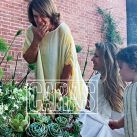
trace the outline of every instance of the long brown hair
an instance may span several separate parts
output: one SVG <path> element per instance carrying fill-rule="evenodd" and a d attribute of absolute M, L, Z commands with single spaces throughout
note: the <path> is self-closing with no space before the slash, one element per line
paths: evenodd
<path fill-rule="evenodd" d="M 116 55 L 119 50 L 119 47 L 118 49 L 117 45 L 105 42 L 106 43 L 97 43 L 95 44 L 96 48 L 99 52 L 100 56 L 102 59 L 104 65 L 103 66 L 101 74 L 101 80 L 102 80 L 105 93 L 104 94 L 105 97 L 108 101 L 111 107 L 114 111 L 121 112 L 123 111 L 123 99 L 124 85 L 125 85 L 121 78 L 119 73 L 119 69 L 118 64 L 116 59 Z"/>
<path fill-rule="evenodd" d="M 60 13 L 58 13 L 55 5 L 53 1 L 51 0 L 32 0 L 29 2 L 28 9 L 28 18 L 30 23 L 32 23 L 35 27 L 36 25 L 36 23 L 35 23 L 32 10 L 35 10 L 36 11 L 41 15 L 45 17 L 48 17 L 50 19 L 52 26 L 53 24 L 56 28 L 59 24 L 60 22 Z"/>

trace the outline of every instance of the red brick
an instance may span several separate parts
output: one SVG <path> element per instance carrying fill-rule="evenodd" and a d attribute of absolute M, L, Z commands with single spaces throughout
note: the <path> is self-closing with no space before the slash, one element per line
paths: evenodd
<path fill-rule="evenodd" d="M 94 44 L 102 39 L 101 29 L 102 19 L 100 15 L 98 14 L 96 10 L 98 6 L 102 8 L 107 9 L 111 12 L 119 26 L 119 30 L 121 33 L 123 39 L 124 37 L 124 47 L 126 44 L 126 11 L 126 1 L 124 0 L 114 0 L 116 1 L 110 0 L 109 1 L 103 0 L 83 0 L 85 1 L 77 0 L 68 0 L 70 1 L 64 0 L 55 0 L 55 2 L 62 16 L 62 20 L 66 22 L 69 26 L 72 32 L 73 38 L 74 36 L 75 44 L 81 45 L 83 49 L 82 51 L 83 52 L 78 54 L 80 66 L 81 66 L 81 70 L 83 70 L 83 68 L 86 56 L 88 44 L 90 46 L 90 50 L 94 49 Z M 0 36 L 4 37 L 9 43 L 11 42 L 17 30 L 21 28 L 26 29 L 29 25 L 29 23 L 27 17 L 27 6 L 28 0 L 13 0 L 15 1 L 7 0 L 1 0 L 0 3 Z M 23 54 L 21 53 L 23 42 L 24 37 L 23 35 L 19 37 L 18 37 L 14 43 L 12 48 L 11 49 L 11 54 L 15 55 L 13 56 L 16 61 L 16 56 L 19 52 L 19 58 L 21 66 L 20 66 L 18 70 L 18 74 L 17 78 L 19 81 L 21 75 L 24 76 L 25 74 L 25 68 L 27 72 L 27 64 L 21 56 Z M 85 74 L 85 79 L 89 78 L 93 70 L 92 69 L 91 56 L 89 55 L 88 59 L 88 63 Z M 11 73 L 11 69 L 12 71 L 14 66 L 15 62 L 15 61 L 13 61 L 6 68 L 7 74 Z M 29 77 L 29 78 L 33 78 L 34 76 L 32 73 Z"/>

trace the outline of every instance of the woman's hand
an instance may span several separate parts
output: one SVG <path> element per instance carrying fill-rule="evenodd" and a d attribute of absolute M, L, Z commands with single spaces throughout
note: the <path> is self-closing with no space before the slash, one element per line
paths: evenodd
<path fill-rule="evenodd" d="M 46 33 L 48 33 L 48 27 L 46 25 L 42 25 L 44 26 L 34 27 L 32 29 L 34 36 L 33 41 L 37 44 L 42 40 Z"/>
<path fill-rule="evenodd" d="M 124 117 L 123 117 L 119 120 L 110 120 L 108 125 L 110 125 L 108 126 L 112 129 L 118 129 L 124 127 Z"/>
<path fill-rule="evenodd" d="M 109 123 L 109 127 L 112 129 L 118 129 L 119 127 L 119 125 L 118 120 L 110 120 Z"/>

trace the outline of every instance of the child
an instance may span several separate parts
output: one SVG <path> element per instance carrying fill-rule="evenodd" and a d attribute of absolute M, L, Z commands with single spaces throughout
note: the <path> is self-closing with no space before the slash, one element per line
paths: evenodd
<path fill-rule="evenodd" d="M 119 120 L 110 121 L 109 124 L 110 128 L 115 129 L 117 129 L 123 127 L 125 128 L 125 137 L 137 137 L 137 46 L 130 46 L 123 49 L 119 52 L 118 51 L 117 58 L 120 70 L 120 74 L 123 80 L 127 82 L 131 82 L 131 84 L 127 86 L 125 90 L 124 101 L 124 117 L 123 117 Z"/>

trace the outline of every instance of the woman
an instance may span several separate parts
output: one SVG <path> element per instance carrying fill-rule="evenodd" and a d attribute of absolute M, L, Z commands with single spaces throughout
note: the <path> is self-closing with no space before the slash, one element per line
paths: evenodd
<path fill-rule="evenodd" d="M 94 55 L 91 61 L 93 61 L 94 67 L 92 68 L 98 72 L 98 74 L 94 76 L 90 79 L 90 83 L 91 87 L 90 90 L 92 91 L 93 87 L 92 89 L 93 84 L 95 87 L 95 95 L 96 93 L 95 101 L 95 109 L 92 111 L 96 110 L 104 119 L 104 120 L 108 122 L 111 117 L 112 119 L 113 113 L 114 115 L 118 114 L 114 112 L 116 112 L 121 113 L 123 110 L 123 98 L 124 84 L 120 76 L 119 71 L 118 64 L 115 56 L 119 49 L 118 48 L 115 44 L 107 43 L 97 43 L 95 44 L 96 48 Z M 90 107 L 93 108 L 92 106 L 92 102 L 91 101 Z M 98 99 L 96 99 L 97 96 Z M 95 86 L 94 84 L 95 82 Z"/>
<path fill-rule="evenodd" d="M 92 77 L 91 78 L 89 82 L 90 94 L 89 100 L 90 104 L 90 111 L 94 113 L 95 114 L 88 114 L 84 116 L 87 117 L 87 121 L 83 121 L 84 117 L 81 114 L 81 118 L 84 125 L 81 134 L 84 137 L 92 137 L 96 136 L 101 137 L 123 137 L 124 133 L 123 129 L 118 130 L 112 132 L 108 126 L 109 119 L 118 119 L 121 117 L 123 110 L 123 98 L 124 84 L 122 80 L 121 79 L 119 72 L 118 64 L 115 56 L 118 51 L 118 47 L 116 45 L 109 43 L 105 42 L 107 43 L 96 43 L 95 45 L 96 49 L 93 57 L 92 60 L 94 65 L 93 68 L 96 72 L 97 70 L 97 74 Z M 85 130 L 87 126 L 88 125 L 88 127 L 91 127 L 90 130 Z M 94 126 L 90 125 L 89 124 L 90 123 L 94 123 Z"/>
<path fill-rule="evenodd" d="M 65 85 L 65 87 L 61 88 L 61 91 L 62 95 L 68 95 L 73 98 L 76 101 L 79 108 L 83 108 L 85 105 L 87 93 L 87 88 L 82 78 L 80 69 L 77 58 L 74 41 L 69 28 L 65 23 L 61 23 L 60 20 L 60 15 L 57 11 L 55 6 L 52 0 L 33 0 L 29 3 L 28 10 L 28 15 L 29 21 L 32 25 L 28 28 L 26 35 L 23 52 L 23 56 L 25 60 L 29 63 L 36 63 L 37 65 L 37 70 L 36 77 L 40 84 L 38 87 L 39 88 L 39 92 L 37 98 L 40 102 L 43 100 L 43 91 L 46 91 L 45 86 L 45 84 L 50 83 L 52 87 L 52 89 L 61 87 Z"/>

